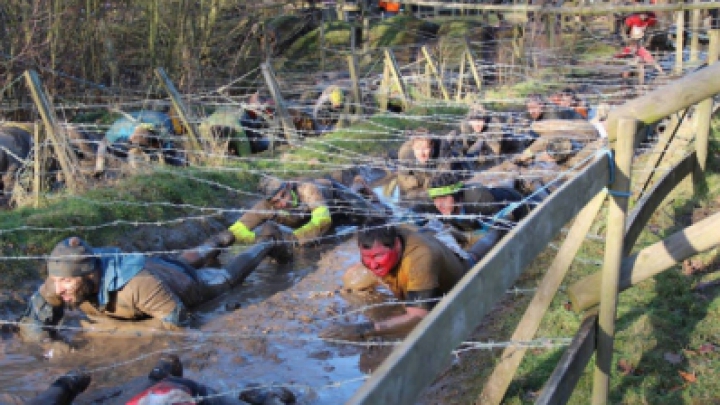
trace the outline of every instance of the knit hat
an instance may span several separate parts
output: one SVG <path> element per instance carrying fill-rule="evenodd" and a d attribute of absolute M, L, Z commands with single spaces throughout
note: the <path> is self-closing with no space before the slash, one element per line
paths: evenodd
<path fill-rule="evenodd" d="M 58 243 L 52 251 L 49 257 L 47 265 L 49 276 L 60 277 L 80 277 L 91 273 L 96 267 L 95 257 L 92 257 L 93 253 L 89 245 L 79 237 L 70 237 Z"/>

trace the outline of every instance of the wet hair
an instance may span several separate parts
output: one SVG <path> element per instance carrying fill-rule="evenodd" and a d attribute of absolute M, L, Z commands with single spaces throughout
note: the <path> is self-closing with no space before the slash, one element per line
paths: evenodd
<path fill-rule="evenodd" d="M 367 221 L 358 229 L 357 235 L 358 247 L 365 249 L 370 249 L 377 242 L 386 247 L 391 248 L 395 245 L 396 238 L 398 237 L 398 233 L 396 227 L 383 218 L 379 218 L 371 218 Z"/>
<path fill-rule="evenodd" d="M 435 175 L 430 181 L 429 188 L 437 188 L 455 185 L 461 181 L 458 178 L 455 174 L 448 172 L 443 172 Z"/>
<path fill-rule="evenodd" d="M 565 88 L 560 92 L 561 96 L 569 96 L 575 98 L 577 97 L 576 91 L 570 88 Z"/>
<path fill-rule="evenodd" d="M 407 134 L 410 139 L 414 141 L 419 140 L 428 140 L 432 142 L 434 140 L 433 139 L 432 135 L 428 129 L 421 127 L 414 130 L 412 130 L 408 131 Z"/>

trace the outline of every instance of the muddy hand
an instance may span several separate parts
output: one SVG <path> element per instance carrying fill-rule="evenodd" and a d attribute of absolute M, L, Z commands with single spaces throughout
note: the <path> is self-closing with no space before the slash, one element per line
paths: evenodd
<path fill-rule="evenodd" d="M 46 359 L 51 361 L 57 359 L 62 358 L 73 352 L 75 350 L 69 344 L 63 341 L 54 340 L 49 342 L 42 344 L 43 356 Z"/>
<path fill-rule="evenodd" d="M 319 337 L 323 339 L 355 341 L 360 341 L 365 339 L 373 334 L 375 330 L 373 322 L 363 322 L 361 323 L 337 323 L 327 328 L 320 332 Z"/>
<path fill-rule="evenodd" d="M 104 322 L 101 320 L 94 318 L 90 318 L 90 320 L 80 320 L 79 323 L 82 328 L 82 332 L 87 336 L 112 334 L 117 332 L 117 326 L 109 322 Z"/>

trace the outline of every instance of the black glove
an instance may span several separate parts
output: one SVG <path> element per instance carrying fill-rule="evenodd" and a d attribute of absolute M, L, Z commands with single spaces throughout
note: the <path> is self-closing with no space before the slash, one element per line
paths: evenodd
<path fill-rule="evenodd" d="M 373 322 L 363 322 L 361 323 L 338 323 L 326 328 L 320 332 L 319 336 L 324 339 L 355 341 L 360 341 L 374 335 L 375 329 Z"/>
<path fill-rule="evenodd" d="M 77 395 L 85 391 L 89 385 L 91 381 L 90 375 L 81 369 L 79 370 L 72 370 L 70 371 L 53 382 L 51 386 L 62 387 L 65 391 L 75 395 Z"/>

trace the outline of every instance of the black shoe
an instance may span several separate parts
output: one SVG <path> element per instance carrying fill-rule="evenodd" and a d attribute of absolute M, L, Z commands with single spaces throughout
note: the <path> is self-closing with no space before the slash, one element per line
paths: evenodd
<path fill-rule="evenodd" d="M 178 356 L 174 354 L 169 354 L 162 354 L 155 367 L 151 371 L 148 376 L 149 379 L 155 381 L 159 381 L 169 376 L 179 377 L 183 377 L 183 369 L 182 364 Z"/>

